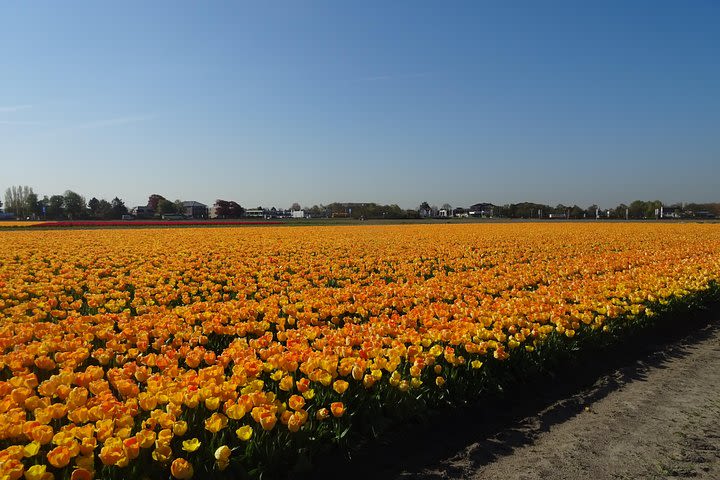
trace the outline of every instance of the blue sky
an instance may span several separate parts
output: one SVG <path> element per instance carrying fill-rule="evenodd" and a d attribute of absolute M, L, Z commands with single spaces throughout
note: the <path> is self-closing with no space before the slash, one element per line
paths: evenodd
<path fill-rule="evenodd" d="M 3 2 L 0 6 L 0 188 L 25 183 L 42 195 L 74 190 L 88 197 L 122 197 L 129 205 L 144 204 L 150 193 L 211 204 L 216 198 L 235 200 L 245 207 L 306 205 L 343 201 L 372 201 L 414 207 L 420 203 L 464 205 L 487 200 L 498 204 L 523 201 L 610 206 L 640 198 L 674 201 L 719 201 L 720 153 L 720 2 L 619 1 L 321 2 L 296 0 L 284 2 Z"/>

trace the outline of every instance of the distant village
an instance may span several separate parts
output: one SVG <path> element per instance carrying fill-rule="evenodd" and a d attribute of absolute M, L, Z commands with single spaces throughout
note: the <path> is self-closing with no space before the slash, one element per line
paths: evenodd
<path fill-rule="evenodd" d="M 129 207 L 117 196 L 111 200 L 92 198 L 88 200 L 84 196 L 69 190 L 62 194 L 39 197 L 29 186 L 12 186 L 5 191 L 4 202 L 0 202 L 0 220 L 122 220 L 131 221 L 137 219 L 185 220 L 192 219 L 324 219 L 341 218 L 362 220 L 377 219 L 410 219 L 495 218 L 560 220 L 565 219 L 720 219 L 720 203 L 696 203 L 666 204 L 658 200 L 652 201 L 636 200 L 627 205 L 621 204 L 611 208 L 602 208 L 596 205 L 583 208 L 577 205 L 568 206 L 560 204 L 555 206 L 529 202 L 500 205 L 489 203 L 476 203 L 469 206 L 453 206 L 447 203 L 439 206 L 424 202 L 412 209 L 404 209 L 395 204 L 385 205 L 369 202 L 336 202 L 325 205 L 302 206 L 297 202 L 287 208 L 263 207 L 245 208 L 235 201 L 219 199 L 211 206 L 198 201 L 171 201 L 159 194 L 150 195 L 146 204 Z"/>
<path fill-rule="evenodd" d="M 184 201 L 180 212 L 159 214 L 160 218 L 168 220 L 179 219 L 219 219 L 240 218 L 263 219 L 298 219 L 329 218 L 375 219 L 470 218 L 581 219 L 680 219 L 684 218 L 713 219 L 718 217 L 717 204 L 703 205 L 664 205 L 658 202 L 639 202 L 634 205 L 621 205 L 612 209 L 602 209 L 594 205 L 586 209 L 575 206 L 567 207 L 562 205 L 551 207 L 546 205 L 529 203 L 505 205 L 501 206 L 490 203 L 477 203 L 467 207 L 453 207 L 447 204 L 438 207 L 424 202 L 415 209 L 404 210 L 396 205 L 379 205 L 375 203 L 344 202 L 303 208 L 298 203 L 287 209 L 273 207 L 269 208 L 260 207 L 245 209 L 233 202 L 219 200 L 211 207 L 196 201 Z M 145 219 L 158 217 L 158 213 L 148 206 L 133 207 L 126 219 L 139 218 Z"/>

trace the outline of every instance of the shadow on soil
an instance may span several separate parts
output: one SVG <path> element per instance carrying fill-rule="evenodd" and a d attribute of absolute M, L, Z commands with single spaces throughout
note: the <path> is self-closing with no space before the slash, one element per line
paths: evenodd
<path fill-rule="evenodd" d="M 316 459 L 316 469 L 309 474 L 293 475 L 293 479 L 331 480 L 341 476 L 345 480 L 370 478 L 374 480 L 399 479 L 421 479 L 425 480 L 460 477 L 513 452 L 515 448 L 530 444 L 542 433 L 584 411 L 587 406 L 629 383 L 646 380 L 648 370 L 666 367 L 667 363 L 686 356 L 686 347 L 707 339 L 720 329 L 720 304 L 683 319 L 686 328 L 678 329 L 676 322 L 665 322 L 651 332 L 637 335 L 601 354 L 591 353 L 560 372 L 543 376 L 505 391 L 503 395 L 483 398 L 474 404 L 435 411 L 422 418 L 404 424 L 374 441 L 360 445 L 350 453 L 351 459 L 337 452 L 330 452 Z M 443 462 L 462 452 L 463 462 Z"/>

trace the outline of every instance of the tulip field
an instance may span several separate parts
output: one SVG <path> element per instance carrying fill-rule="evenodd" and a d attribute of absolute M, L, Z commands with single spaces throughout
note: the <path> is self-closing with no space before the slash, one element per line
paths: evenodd
<path fill-rule="evenodd" d="M 0 237 L 0 479 L 251 478 L 274 478 L 330 448 L 345 448 L 359 437 L 367 441 L 388 425 L 398 426 L 410 415 L 475 398 L 502 381 L 511 364 L 515 373 L 527 366 L 527 376 L 561 353 L 621 336 L 626 328 L 670 318 L 682 329 L 682 314 L 718 296 L 720 273 L 720 225 L 600 222 L 289 227 L 174 228 L 62 230 L 7 229 Z"/>

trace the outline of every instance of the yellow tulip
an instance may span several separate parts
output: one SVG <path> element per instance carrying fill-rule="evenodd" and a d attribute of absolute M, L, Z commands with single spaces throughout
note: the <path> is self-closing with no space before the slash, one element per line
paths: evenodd
<path fill-rule="evenodd" d="M 249 441 L 253 434 L 253 430 L 251 426 L 247 425 L 243 425 L 245 426 L 242 426 L 236 430 L 236 434 L 239 439 L 243 441 Z"/>
<path fill-rule="evenodd" d="M 205 420 L 205 429 L 213 433 L 216 433 L 227 426 L 228 422 L 228 418 L 224 415 L 219 413 L 213 413 L 209 418 Z"/>
<path fill-rule="evenodd" d="M 229 459 L 232 453 L 230 448 L 226 445 L 222 445 L 215 450 L 214 455 L 215 459 L 219 461 L 227 462 Z"/>
<path fill-rule="evenodd" d="M 28 468 L 24 473 L 24 478 L 27 480 L 44 480 L 47 468 L 45 465 L 33 465 Z"/>
<path fill-rule="evenodd" d="M 34 441 L 24 446 L 23 453 L 24 457 L 32 457 L 38 454 L 39 451 L 41 446 L 39 442 Z"/>
<path fill-rule="evenodd" d="M 203 443 L 196 438 L 191 438 L 193 439 L 186 440 L 182 442 L 182 449 L 187 452 L 195 452 L 201 445 Z"/>

